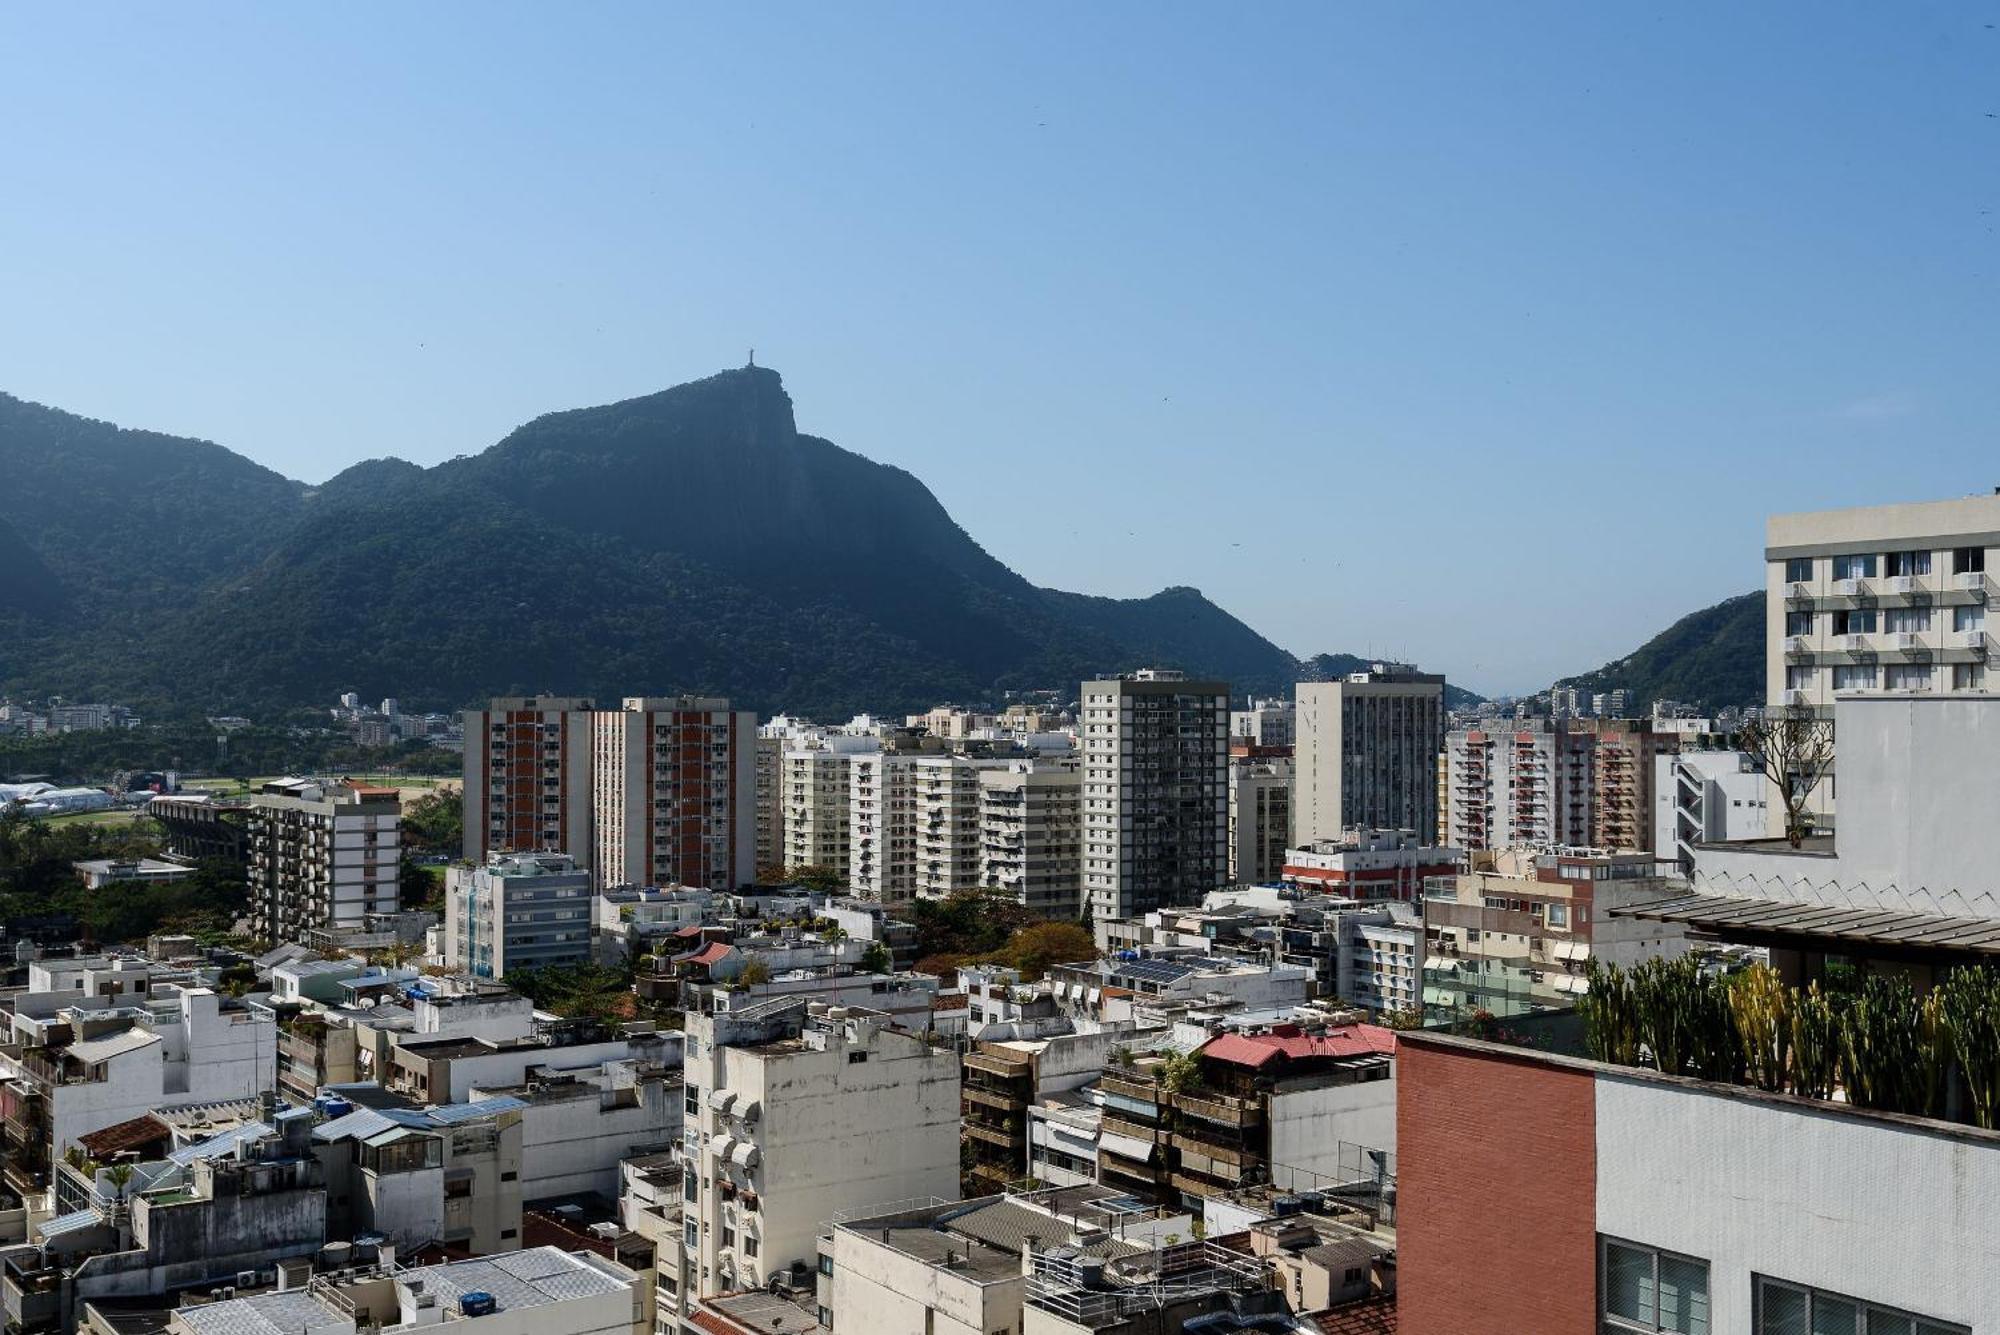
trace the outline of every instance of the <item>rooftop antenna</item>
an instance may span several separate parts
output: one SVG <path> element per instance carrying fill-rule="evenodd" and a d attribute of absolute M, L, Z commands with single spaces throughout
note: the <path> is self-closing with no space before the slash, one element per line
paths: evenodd
<path fill-rule="evenodd" d="M 755 365 L 754 356 L 754 346 L 749 351 L 747 365 L 748 368 L 754 369 Z"/>

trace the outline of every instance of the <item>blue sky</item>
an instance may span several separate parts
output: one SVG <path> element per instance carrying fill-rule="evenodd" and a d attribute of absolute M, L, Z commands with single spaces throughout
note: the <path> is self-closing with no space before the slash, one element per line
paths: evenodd
<path fill-rule="evenodd" d="M 2000 85 L 2000 4 L 918 5 L 9 6 L 0 22 L 0 389 L 102 418 L 210 438 L 308 481 L 382 454 L 428 463 L 482 448 L 537 413 L 637 395 L 757 357 L 783 372 L 803 428 L 916 473 L 984 546 L 1038 582 L 1120 596 L 1191 583 L 1289 649 L 1407 655 L 1480 690 L 1529 689 L 1624 652 L 1683 612 L 1758 584 L 1765 512 L 1954 495 L 2000 485 Z"/>

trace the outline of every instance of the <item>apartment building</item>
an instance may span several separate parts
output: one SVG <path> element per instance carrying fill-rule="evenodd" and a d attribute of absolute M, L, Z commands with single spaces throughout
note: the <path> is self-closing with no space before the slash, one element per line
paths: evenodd
<path fill-rule="evenodd" d="M 1024 1031 L 1010 1036 L 976 1040 L 962 1060 L 962 1131 L 969 1173 L 996 1188 L 1015 1184 L 1029 1174 L 1031 1110 L 1044 1101 L 1094 1084 L 1115 1052 L 1144 1052 L 1166 1041 L 1167 1029 L 1124 1022 L 1078 1032 L 1068 1020 L 1058 1017 L 1046 1021 L 989 1027 L 987 1032 Z"/>
<path fill-rule="evenodd" d="M 1230 884 L 1262 884 L 1277 881 L 1283 869 L 1286 849 L 1291 845 L 1291 811 L 1292 763 L 1287 759 L 1231 758 L 1228 769 L 1229 857 L 1227 878 Z"/>
<path fill-rule="evenodd" d="M 1127 676 L 1082 683 L 1083 819 L 1083 888 L 1088 911 L 1100 918 L 1125 917 L 1165 905 L 1194 902 L 1228 882 L 1228 687 L 1222 682 L 1188 680 L 1178 672 L 1147 668 Z"/>
<path fill-rule="evenodd" d="M 843 745 L 862 739 L 829 738 L 824 746 L 789 748 L 783 755 L 782 805 L 785 840 L 785 867 L 814 866 L 830 869 L 845 885 L 852 872 L 850 815 L 851 763 L 856 752 L 879 750 L 875 745 Z"/>
<path fill-rule="evenodd" d="M 738 1012 L 688 1015 L 683 1243 L 689 1282 L 703 1296 L 766 1287 L 774 1278 L 808 1288 L 822 1222 L 881 1201 L 956 1196 L 959 1170 L 959 1065 L 957 1053 L 890 1026 L 879 1012 L 783 999 Z"/>
<path fill-rule="evenodd" d="M 1082 912 L 1083 774 L 1075 759 L 1012 761 L 980 770 L 980 885 L 988 891 L 1004 894 L 1039 915 L 1050 918 L 1077 918 Z"/>
<path fill-rule="evenodd" d="M 245 817 L 245 875 L 254 933 L 269 942 L 301 941 L 312 930 L 361 926 L 370 913 L 394 913 L 399 907 L 400 801 L 395 789 L 285 778 L 267 783 L 250 797 Z"/>
<path fill-rule="evenodd" d="M 1949 500 L 1770 516 L 1766 534 L 1767 704 L 1804 705 L 1829 714 L 1837 694 L 1859 691 L 1929 692 L 1986 689 L 1988 561 L 2000 555 L 2000 493 Z"/>
<path fill-rule="evenodd" d="M 503 1097 L 417 1109 L 407 1107 L 357 1108 L 336 1090 L 315 1100 L 311 1138 L 329 1187 L 323 1218 L 334 1237 L 381 1236 L 393 1246 L 411 1250 L 433 1244 L 478 1253 L 513 1251 L 521 1246 L 523 1161 L 520 1101 Z"/>
<path fill-rule="evenodd" d="M 573 697 L 506 697 L 493 699 L 486 710 L 466 710 L 462 716 L 463 739 L 464 858 L 475 865 L 483 864 L 489 852 L 565 852 L 586 863 L 592 857 L 592 754 L 595 740 L 592 701 Z"/>
<path fill-rule="evenodd" d="M 1571 1007 L 1588 988 L 1587 965 L 1593 960 L 1628 968 L 1646 958 L 1684 954 L 1692 944 L 1684 927 L 1624 915 L 1619 911 L 1676 899 L 1686 887 L 1654 854 L 1585 849 L 1511 850 L 1474 855 L 1472 871 L 1436 884 L 1422 904 L 1424 939 L 1423 1002 L 1426 1018 L 1437 1024 L 1483 1012 L 1504 1018 Z"/>
<path fill-rule="evenodd" d="M 733 711 L 727 698 L 681 697 L 625 697 L 620 708 L 592 714 L 592 805 L 595 851 L 589 867 L 597 888 L 618 885 L 687 885 L 727 891 L 754 882 L 756 867 L 756 717 L 751 711 Z"/>
<path fill-rule="evenodd" d="M 1399 1054 L 1398 1313 L 1402 1335 L 1582 1335 L 1634 1331 L 1963 1335 L 1985 1330 L 2000 1307 L 2000 1268 L 1987 1263 L 2000 1217 L 2000 1148 L 1990 1133 L 1951 1123 L 1440 1034 L 1405 1033 Z M 1467 1202 L 1506 1202 L 1503 1228 Z"/>
<path fill-rule="evenodd" d="M 956 892 L 974 889 L 981 884 L 983 845 L 981 822 L 981 772 L 1002 763 L 959 755 L 923 755 L 913 759 L 911 773 L 912 818 L 915 843 L 915 885 L 917 896 L 940 899 Z"/>
<path fill-rule="evenodd" d="M 680 1072 L 658 1060 L 625 1059 L 572 1067 L 533 1066 L 526 1080 L 516 1083 L 475 1084 L 468 1092 L 468 1103 L 477 1107 L 497 1098 L 511 1100 L 521 1116 L 519 1193 L 526 1203 L 589 1194 L 613 1200 L 619 1193 L 621 1161 L 666 1152 L 681 1140 L 684 1102 Z M 662 1054 L 677 1062 L 680 1054 L 675 1050 Z"/>
<path fill-rule="evenodd" d="M 592 959 L 592 875 L 567 854 L 495 854 L 479 867 L 450 867 L 446 879 L 446 901 L 442 924 L 444 965 L 453 971 L 481 978 L 502 979 L 508 970 L 582 964 Z"/>
<path fill-rule="evenodd" d="M 1437 847 L 1419 833 L 1401 830 L 1352 829 L 1335 838 L 1285 849 L 1281 869 L 1281 881 L 1301 891 L 1365 901 L 1389 900 L 1413 903 L 1422 897 L 1426 883 L 1435 877 L 1454 875 L 1466 859 L 1461 847 Z"/>
<path fill-rule="evenodd" d="M 1685 875 L 1693 870 L 1696 848 L 1702 844 L 1761 838 L 1768 833 L 1769 805 L 1773 799 L 1772 787 L 1754 758 L 1738 751 L 1686 751 L 1656 756 L 1653 795 L 1655 815 L 1653 852 L 1658 859 L 1677 864 Z"/>
<path fill-rule="evenodd" d="M 1294 706 L 1291 700 L 1252 699 L 1247 709 L 1232 711 L 1230 717 L 1230 734 L 1232 741 L 1246 743 L 1255 748 L 1268 750 L 1289 749 L 1295 745 Z"/>
<path fill-rule="evenodd" d="M 1444 736 L 1443 675 L 1425 674 L 1408 665 L 1384 663 L 1335 682 L 1297 684 L 1295 700 L 1294 837 L 1301 843 L 1339 837 L 1345 830 L 1357 827 L 1413 830 L 1427 836 L 1438 828 L 1436 805 L 1438 758 Z"/>
<path fill-rule="evenodd" d="M 783 868 L 785 852 L 783 785 L 785 738 L 760 734 L 756 739 L 754 766 L 754 862 L 759 870 Z"/>
<path fill-rule="evenodd" d="M 886 905 L 908 904 L 917 894 L 917 843 L 914 756 L 888 751 L 858 753 L 848 759 L 849 886 L 858 894 Z"/>
<path fill-rule="evenodd" d="M 1499 728 L 1462 729 L 1448 733 L 1443 753 L 1443 835 L 1450 844 L 1469 849 L 1566 845 L 1642 850 L 1653 846 L 1655 785 L 1658 759 L 1678 752 L 1683 734 L 1655 728 L 1649 720 L 1601 719 L 1527 719 Z"/>

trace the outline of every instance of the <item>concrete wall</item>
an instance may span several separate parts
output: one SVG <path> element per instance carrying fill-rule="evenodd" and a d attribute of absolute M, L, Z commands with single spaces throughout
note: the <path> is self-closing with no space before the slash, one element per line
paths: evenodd
<path fill-rule="evenodd" d="M 680 1085 L 655 1079 L 637 1084 L 637 1105 L 605 1108 L 601 1090 L 591 1086 L 570 1097 L 532 1099 L 522 1113 L 522 1199 L 529 1202 L 569 1194 L 593 1192 L 615 1200 L 618 1194 L 620 1160 L 634 1155 L 659 1151 L 680 1137 L 684 1103 Z"/>
<path fill-rule="evenodd" d="M 1596 1216 L 1600 1233 L 1705 1259 L 1710 1263 L 1711 1330 L 1722 1332 L 1751 1330 L 1752 1274 L 1787 1280 L 1977 1328 L 2000 1313 L 2000 1137 L 1943 1133 L 1846 1112 L 1606 1073 L 1595 1080 Z"/>
<path fill-rule="evenodd" d="M 1282 1084 L 1273 1093 L 1269 1109 L 1270 1162 L 1275 1165 L 1334 1177 L 1340 1168 L 1340 1142 L 1394 1152 L 1396 1148 L 1397 1093 L 1395 1077 L 1380 1080 L 1288 1088 Z"/>
<path fill-rule="evenodd" d="M 1019 1324 L 1025 1280 L 1018 1276 L 982 1286 L 965 1275 L 944 1270 L 844 1229 L 834 1232 L 833 1335 L 882 1335 L 887 1332 L 924 1332 L 928 1335 L 983 1335 L 1014 1330 Z"/>

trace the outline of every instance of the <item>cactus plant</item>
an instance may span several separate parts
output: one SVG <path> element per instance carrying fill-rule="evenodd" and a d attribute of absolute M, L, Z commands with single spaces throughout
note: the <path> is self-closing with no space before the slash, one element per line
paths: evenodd
<path fill-rule="evenodd" d="M 1791 1043 L 1793 1054 L 1793 1092 L 1809 1098 L 1829 1099 L 1836 1087 L 1840 1068 L 1841 1046 L 1840 1038 L 1841 1010 L 1831 995 L 1822 990 L 1816 981 L 1802 992 L 1795 992 L 1791 1009 Z"/>
<path fill-rule="evenodd" d="M 1775 1093 L 1789 1089 L 1792 1080 L 1791 1002 L 1792 994 L 1772 968 L 1759 962 L 1737 974 L 1729 983 L 1729 1002 L 1744 1060 L 1746 1081 L 1761 1089 Z"/>
<path fill-rule="evenodd" d="M 1974 1124 L 1986 1129 L 2000 1128 L 2000 970 L 1983 967 L 1952 970 L 1937 986 L 1940 1027 L 1948 1038 L 1948 1047 L 1963 1082 Z"/>

